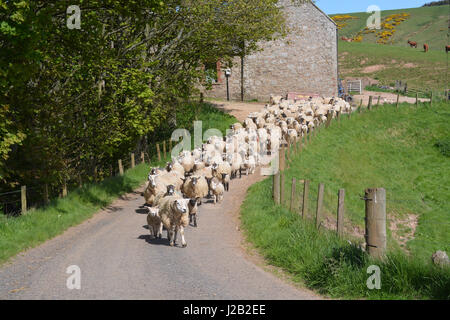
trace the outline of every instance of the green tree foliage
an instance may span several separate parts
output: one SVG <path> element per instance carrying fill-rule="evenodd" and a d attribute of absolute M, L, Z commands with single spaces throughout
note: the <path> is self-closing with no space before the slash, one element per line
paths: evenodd
<path fill-rule="evenodd" d="M 221 59 L 229 60 L 238 53 L 237 49 L 244 42 L 246 54 L 257 49 L 259 41 L 282 36 L 284 31 L 284 20 L 276 0 L 170 0 L 166 1 L 148 0 L 130 1 L 108 0 L 80 0 L 73 3 L 81 8 L 81 29 L 69 29 L 66 22 L 72 13 L 67 13 L 68 2 L 57 0 L 35 1 L 30 0 L 0 1 L 0 184 L 11 187 L 32 181 L 57 186 L 67 180 L 92 177 L 96 171 L 99 176 L 107 175 L 118 159 L 160 137 L 159 129 L 169 123 L 175 127 L 174 110 L 196 92 L 198 85 L 204 78 L 203 64 Z"/>

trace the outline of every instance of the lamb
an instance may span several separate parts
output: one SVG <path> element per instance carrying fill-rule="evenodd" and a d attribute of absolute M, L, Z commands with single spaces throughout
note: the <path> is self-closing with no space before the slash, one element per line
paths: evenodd
<path fill-rule="evenodd" d="M 223 200 L 224 194 L 225 189 L 223 185 L 217 178 L 213 178 L 211 181 L 211 190 L 213 195 L 214 203 L 215 205 L 218 201 L 219 203 Z"/>
<path fill-rule="evenodd" d="M 227 191 L 228 193 L 229 189 L 230 179 L 230 175 L 228 174 L 222 174 L 222 178 L 221 181 L 224 186 L 226 192 Z"/>
<path fill-rule="evenodd" d="M 162 223 L 167 230 L 168 238 L 170 242 L 170 246 L 175 246 L 178 231 L 180 232 L 182 244 L 183 248 L 187 246 L 184 235 L 184 228 L 188 226 L 189 222 L 189 209 L 188 207 L 189 199 L 183 199 L 177 196 L 170 196 L 162 199 L 160 205 L 159 214 Z"/>
<path fill-rule="evenodd" d="M 187 198 L 194 199 L 201 205 L 201 199 L 207 196 L 209 190 L 207 181 L 205 177 L 201 176 L 193 176 L 186 179 L 183 185 L 182 190 L 183 193 Z"/>
<path fill-rule="evenodd" d="M 189 211 L 189 221 L 190 225 L 192 222 L 194 227 L 195 227 L 199 226 L 197 224 L 198 206 L 197 201 L 194 199 L 189 199 L 188 205 Z"/>
<path fill-rule="evenodd" d="M 244 160 L 242 165 L 241 166 L 241 170 L 244 170 L 246 176 L 248 176 L 250 174 L 254 174 L 254 173 L 256 169 L 256 161 L 254 157 L 252 156 L 247 156 Z"/>
<path fill-rule="evenodd" d="M 240 168 L 242 163 L 242 158 L 240 154 L 239 153 L 236 153 L 228 155 L 227 161 L 230 163 L 231 163 L 231 178 L 236 178 L 237 176 L 237 172 L 240 172 Z"/>
<path fill-rule="evenodd" d="M 162 235 L 162 231 L 163 225 L 161 221 L 160 212 L 159 208 L 148 208 L 149 212 L 147 216 L 147 218 L 148 228 L 151 236 L 156 239 L 157 238 L 161 239 Z"/>

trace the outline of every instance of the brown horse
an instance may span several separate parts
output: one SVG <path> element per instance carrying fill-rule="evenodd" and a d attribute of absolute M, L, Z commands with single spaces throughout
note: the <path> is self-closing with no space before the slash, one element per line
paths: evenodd
<path fill-rule="evenodd" d="M 412 47 L 417 48 L 417 42 L 412 41 L 408 40 L 408 44 Z"/>
<path fill-rule="evenodd" d="M 447 45 L 446 48 L 446 52 L 447 54 L 450 50 L 450 45 Z"/>
<path fill-rule="evenodd" d="M 424 44 L 423 48 L 424 46 L 424 51 L 425 53 L 428 52 L 429 48 L 428 44 Z"/>

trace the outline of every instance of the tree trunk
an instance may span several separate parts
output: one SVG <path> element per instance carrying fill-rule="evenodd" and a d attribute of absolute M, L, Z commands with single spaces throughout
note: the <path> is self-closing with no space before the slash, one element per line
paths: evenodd
<path fill-rule="evenodd" d="M 241 55 L 241 101 L 244 101 L 244 55 Z"/>

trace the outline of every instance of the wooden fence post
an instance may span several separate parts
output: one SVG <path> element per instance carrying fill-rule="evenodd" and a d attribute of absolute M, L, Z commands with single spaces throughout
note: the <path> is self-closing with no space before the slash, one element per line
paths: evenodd
<path fill-rule="evenodd" d="M 278 170 L 278 172 L 274 175 L 273 176 L 273 199 L 276 205 L 279 205 L 280 203 L 280 170 Z"/>
<path fill-rule="evenodd" d="M 345 191 L 344 189 L 340 189 L 338 195 L 338 201 L 337 220 L 337 233 L 339 237 L 342 237 L 344 233 L 344 223 L 345 205 L 344 207 L 345 199 Z"/>
<path fill-rule="evenodd" d="M 47 182 L 44 186 L 44 203 L 47 204 L 49 203 L 49 192 L 48 185 Z"/>
<path fill-rule="evenodd" d="M 67 185 L 66 181 L 64 181 L 62 188 L 62 196 L 64 199 L 67 195 L 68 194 Z"/>
<path fill-rule="evenodd" d="M 131 168 L 134 168 L 135 166 L 135 154 L 133 153 L 131 153 Z"/>
<path fill-rule="evenodd" d="M 119 175 L 122 176 L 124 175 L 124 171 L 122 163 L 122 161 L 120 158 L 118 161 L 119 171 Z"/>
<path fill-rule="evenodd" d="M 285 169 L 285 146 L 283 145 L 281 149 L 280 158 L 279 165 L 280 163 L 280 171 L 284 171 Z"/>
<path fill-rule="evenodd" d="M 324 190 L 324 184 L 322 183 L 320 183 L 318 189 L 317 205 L 316 216 L 316 228 L 319 229 L 321 221 L 322 211 L 323 204 Z"/>
<path fill-rule="evenodd" d="M 433 104 L 433 91 L 431 91 L 430 106 L 431 108 Z"/>
<path fill-rule="evenodd" d="M 307 216 L 308 212 L 308 201 L 309 187 L 310 181 L 308 180 L 304 180 L 303 200 L 302 209 L 302 217 L 303 219 Z"/>
<path fill-rule="evenodd" d="M 21 186 L 21 212 L 22 214 L 26 214 L 27 210 L 27 203 L 26 190 L 26 186 Z"/>
<path fill-rule="evenodd" d="M 283 207 L 285 204 L 285 176 L 284 172 L 281 172 L 280 175 L 280 203 Z"/>
<path fill-rule="evenodd" d="M 399 104 L 400 94 L 397 94 L 397 97 L 396 108 L 400 107 L 399 106 Z"/>
<path fill-rule="evenodd" d="M 293 212 L 295 196 L 296 192 L 296 178 L 294 178 L 292 179 L 291 192 L 291 196 L 290 207 L 290 211 Z"/>
<path fill-rule="evenodd" d="M 381 96 L 378 96 L 377 106 L 381 105 L 380 104 Z"/>
<path fill-rule="evenodd" d="M 169 139 L 169 153 L 173 152 L 172 151 L 172 139 Z"/>
<path fill-rule="evenodd" d="M 386 191 L 382 188 L 378 188 L 374 189 L 369 189 L 365 190 L 365 228 L 366 250 L 372 257 L 379 258 L 383 257 L 385 253 L 386 247 Z"/>
<path fill-rule="evenodd" d="M 166 151 L 166 141 L 163 141 L 163 154 L 165 160 L 167 156 Z"/>
<path fill-rule="evenodd" d="M 156 144 L 157 152 L 158 160 L 160 163 L 161 159 L 161 155 L 160 150 L 159 143 Z"/>
<path fill-rule="evenodd" d="M 145 163 L 145 156 L 144 152 L 141 152 L 141 163 Z"/>
<path fill-rule="evenodd" d="M 328 111 L 326 118 L 327 116 L 326 127 L 327 128 L 330 126 L 332 118 L 332 114 L 331 111 Z"/>
<path fill-rule="evenodd" d="M 368 110 L 371 110 L 373 97 L 371 96 L 369 96 L 368 106 Z"/>

